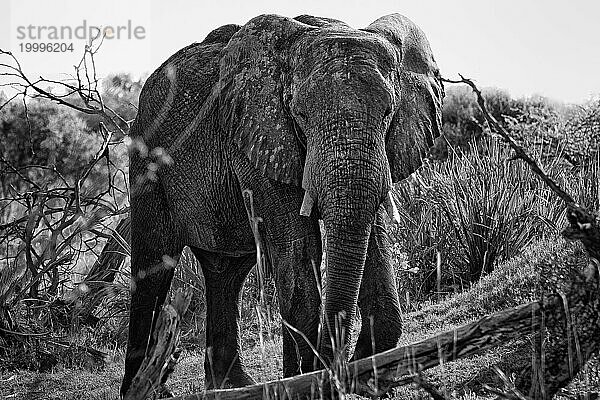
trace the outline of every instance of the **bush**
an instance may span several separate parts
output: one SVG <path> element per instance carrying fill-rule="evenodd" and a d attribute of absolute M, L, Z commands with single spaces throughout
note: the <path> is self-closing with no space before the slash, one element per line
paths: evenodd
<path fill-rule="evenodd" d="M 123 212 L 129 196 L 126 183 L 127 148 L 124 144 L 112 143 L 99 154 L 106 136 L 91 129 L 79 112 L 42 98 L 33 98 L 24 103 L 15 101 L 0 105 L 0 226 L 0 341 L 10 342 L 10 337 L 36 337 L 56 333 L 60 335 L 74 333 L 79 329 L 78 323 L 71 318 L 79 308 L 76 302 L 72 304 L 63 298 L 78 285 L 96 259 L 109 230 L 105 228 Z M 106 287 L 108 300 L 116 287 Z M 0 353 L 5 351 L 0 342 Z"/>
<path fill-rule="evenodd" d="M 565 137 L 571 136 L 567 121 L 574 120 L 572 125 L 585 126 L 597 126 L 600 122 L 600 113 L 591 112 L 593 103 L 584 107 L 587 112 L 581 110 L 575 107 L 537 95 L 516 99 L 512 99 L 507 91 L 492 87 L 482 88 L 482 93 L 488 112 L 504 127 L 514 131 L 517 139 L 535 138 L 539 143 L 541 131 L 546 142 L 558 133 Z M 463 153 L 469 149 L 470 143 L 474 140 L 477 144 L 484 137 L 484 133 L 487 129 L 487 123 L 477 103 L 477 99 L 471 88 L 465 85 L 448 87 L 445 95 L 442 115 L 443 123 L 443 135 L 438 140 L 434 149 L 433 154 L 436 159 L 442 160 L 447 158 L 449 150 L 456 153 Z M 556 156 L 558 148 L 554 142 L 551 146 L 545 146 L 550 150 L 549 154 Z M 563 139 L 563 147 L 567 141 Z M 586 123 L 580 124 L 580 120 Z"/>
<path fill-rule="evenodd" d="M 418 268 L 417 279 L 410 280 L 400 279 L 399 285 L 402 290 L 419 299 L 429 294 L 438 284 L 437 280 L 438 256 L 441 260 L 441 280 L 439 284 L 444 292 L 459 290 L 491 272 L 497 262 L 515 256 L 533 240 L 549 233 L 554 235 L 563 220 L 564 206 L 522 161 L 509 161 L 511 154 L 505 147 L 494 139 L 486 139 L 478 145 L 484 152 L 474 151 L 476 144 L 471 143 L 471 150 L 468 156 L 454 156 L 445 162 L 428 162 L 410 180 L 397 188 L 396 197 L 406 211 L 404 220 L 394 232 L 398 241 L 397 252 L 407 253 L 409 268 Z M 559 164 L 545 164 L 546 171 L 560 182 L 570 181 Z"/>
<path fill-rule="evenodd" d="M 400 289 L 418 301 L 436 291 L 448 292 L 461 290 L 492 270 L 497 261 L 512 257 L 534 239 L 557 231 L 564 223 L 564 206 L 522 161 L 509 161 L 513 153 L 491 138 L 471 88 L 464 86 L 454 86 L 447 89 L 443 110 L 444 136 L 438 140 L 432 154 L 436 162 L 428 162 L 411 178 L 396 188 L 396 194 L 405 211 L 402 224 L 396 231 L 398 243 L 394 248 Z M 488 110 L 538 162 L 546 172 L 588 209 L 598 210 L 600 199 L 598 188 L 600 164 L 600 101 L 594 101 L 582 106 L 570 106 L 538 96 L 513 100 L 505 91 L 484 87 L 483 94 Z M 407 274 L 417 274 L 410 280 L 406 279 Z"/>
<path fill-rule="evenodd" d="M 443 135 L 437 142 L 433 151 L 436 159 L 442 160 L 447 158 L 449 149 L 461 153 L 469 149 L 469 145 L 472 141 L 479 142 L 483 136 L 484 118 L 477 103 L 477 99 L 471 88 L 465 84 L 447 88 L 445 95 L 442 113 L 443 127 Z M 513 115 L 512 100 L 507 91 L 491 87 L 482 89 L 483 96 L 490 114 L 502 123 L 504 122 L 504 115 Z"/>

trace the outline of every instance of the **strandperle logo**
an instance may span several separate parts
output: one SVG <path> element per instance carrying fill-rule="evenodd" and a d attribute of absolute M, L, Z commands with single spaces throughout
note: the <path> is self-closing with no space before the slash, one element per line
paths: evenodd
<path fill-rule="evenodd" d="M 73 39 L 92 40 L 101 38 L 108 39 L 142 40 L 146 38 L 146 31 L 144 27 L 139 25 L 134 25 L 132 21 L 128 20 L 126 25 L 103 25 L 101 26 L 91 25 L 84 19 L 81 25 L 74 26 L 62 25 L 64 26 L 42 25 L 37 25 L 17 26 L 17 40 L 69 40 Z"/>

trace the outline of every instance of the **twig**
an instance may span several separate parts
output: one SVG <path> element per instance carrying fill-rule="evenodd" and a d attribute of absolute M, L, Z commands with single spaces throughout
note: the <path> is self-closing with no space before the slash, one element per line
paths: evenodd
<path fill-rule="evenodd" d="M 51 332 L 36 333 L 28 332 L 19 332 L 6 329 L 0 327 L 0 331 L 13 335 L 31 337 L 35 337 L 46 336 L 51 334 Z"/>
<path fill-rule="evenodd" d="M 466 78 L 459 73 L 461 80 L 453 80 L 442 78 L 442 81 L 450 83 L 463 84 L 469 85 L 476 95 L 478 104 L 486 120 L 492 129 L 504 139 L 515 152 L 515 157 L 522 160 L 527 163 L 538 176 L 568 205 L 575 205 L 575 200 L 551 178 L 544 172 L 541 168 L 525 151 L 497 121 L 487 110 L 484 99 L 481 92 L 471 79 Z"/>

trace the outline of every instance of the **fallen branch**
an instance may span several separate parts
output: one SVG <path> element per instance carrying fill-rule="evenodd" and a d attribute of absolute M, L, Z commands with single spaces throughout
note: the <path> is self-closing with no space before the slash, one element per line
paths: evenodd
<path fill-rule="evenodd" d="M 600 335 L 593 335 L 600 330 L 600 286 L 598 273 L 587 272 L 572 284 L 564 296 L 569 304 L 569 320 L 587 323 L 567 323 L 563 297 L 558 294 L 553 294 L 541 300 L 498 312 L 476 321 L 416 343 L 392 349 L 376 355 L 350 363 L 346 367 L 345 388 L 352 392 L 363 395 L 377 395 L 391 387 L 414 383 L 414 370 L 427 370 L 443 363 L 478 354 L 513 339 L 541 331 L 543 327 L 552 332 L 564 332 L 566 327 L 573 329 L 573 337 L 579 337 L 579 352 L 567 351 L 567 347 L 558 349 L 549 357 L 557 360 L 556 369 L 548 368 L 540 373 L 547 375 L 540 381 L 551 382 L 553 378 L 560 380 L 545 392 L 550 393 L 563 383 L 565 369 L 571 366 L 571 372 L 576 373 L 600 346 Z M 311 393 L 326 393 L 335 379 L 327 369 L 314 372 L 236 389 L 219 390 L 171 398 L 176 400 L 221 399 L 310 398 Z"/>
<path fill-rule="evenodd" d="M 192 295 L 191 290 L 182 291 L 178 289 L 172 302 L 164 306 L 158 318 L 156 328 L 153 335 L 154 343 L 150 349 L 123 400 L 143 400 L 150 396 L 157 391 L 168 375 L 173 369 L 176 356 L 175 354 L 177 345 L 179 341 L 179 328 L 180 322 L 189 305 Z"/>

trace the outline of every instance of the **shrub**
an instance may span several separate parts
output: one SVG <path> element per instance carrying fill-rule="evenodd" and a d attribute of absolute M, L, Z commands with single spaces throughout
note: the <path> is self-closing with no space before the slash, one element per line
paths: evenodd
<path fill-rule="evenodd" d="M 478 106 L 476 97 L 471 88 L 465 85 L 459 85 L 447 88 L 445 95 L 442 113 L 443 127 L 443 135 L 436 143 L 433 153 L 436 159 L 442 160 L 447 158 L 449 147 L 458 152 L 463 152 L 469 149 L 469 144 L 474 140 L 477 144 L 483 136 L 484 118 Z M 504 116 L 512 113 L 512 100 L 508 92 L 494 87 L 481 89 L 489 112 L 500 122 L 504 122 Z"/>
<path fill-rule="evenodd" d="M 471 151 L 468 156 L 452 156 L 445 162 L 427 162 L 410 180 L 397 188 L 396 197 L 406 211 L 402 222 L 394 232 L 399 243 L 396 251 L 407 253 L 409 268 L 419 268 L 418 278 L 407 283 L 405 279 L 400 279 L 399 285 L 404 292 L 408 291 L 414 297 L 421 298 L 431 292 L 437 285 L 438 252 L 441 259 L 442 272 L 440 286 L 446 291 L 457 291 L 492 271 L 496 262 L 510 258 L 517 254 L 533 240 L 547 233 L 556 233 L 564 213 L 562 204 L 522 161 L 509 161 L 511 154 L 505 147 L 494 139 L 486 139 L 479 144 L 483 152 L 474 151 L 475 144 L 471 142 Z M 547 172 L 561 182 L 565 181 L 564 172 L 557 163 L 544 165 Z"/>
<path fill-rule="evenodd" d="M 564 207 L 522 161 L 508 161 L 512 155 L 508 148 L 491 139 L 471 89 L 465 86 L 456 86 L 447 89 L 443 113 L 444 131 L 431 154 L 436 161 L 427 163 L 412 177 L 396 187 L 396 195 L 404 211 L 403 222 L 394 232 L 398 241 L 394 249 L 400 289 L 419 300 L 435 291 L 459 291 L 492 270 L 497 261 L 514 256 L 534 238 L 556 232 L 564 223 Z M 583 106 L 569 106 L 538 95 L 515 100 L 502 90 L 487 88 L 482 91 L 488 110 L 558 183 L 580 203 L 590 209 L 598 210 L 600 201 L 599 184 L 600 101 L 593 101 Z M 405 279 L 407 275 L 416 274 L 415 279 Z M 437 271 L 441 259 L 442 272 Z"/>

